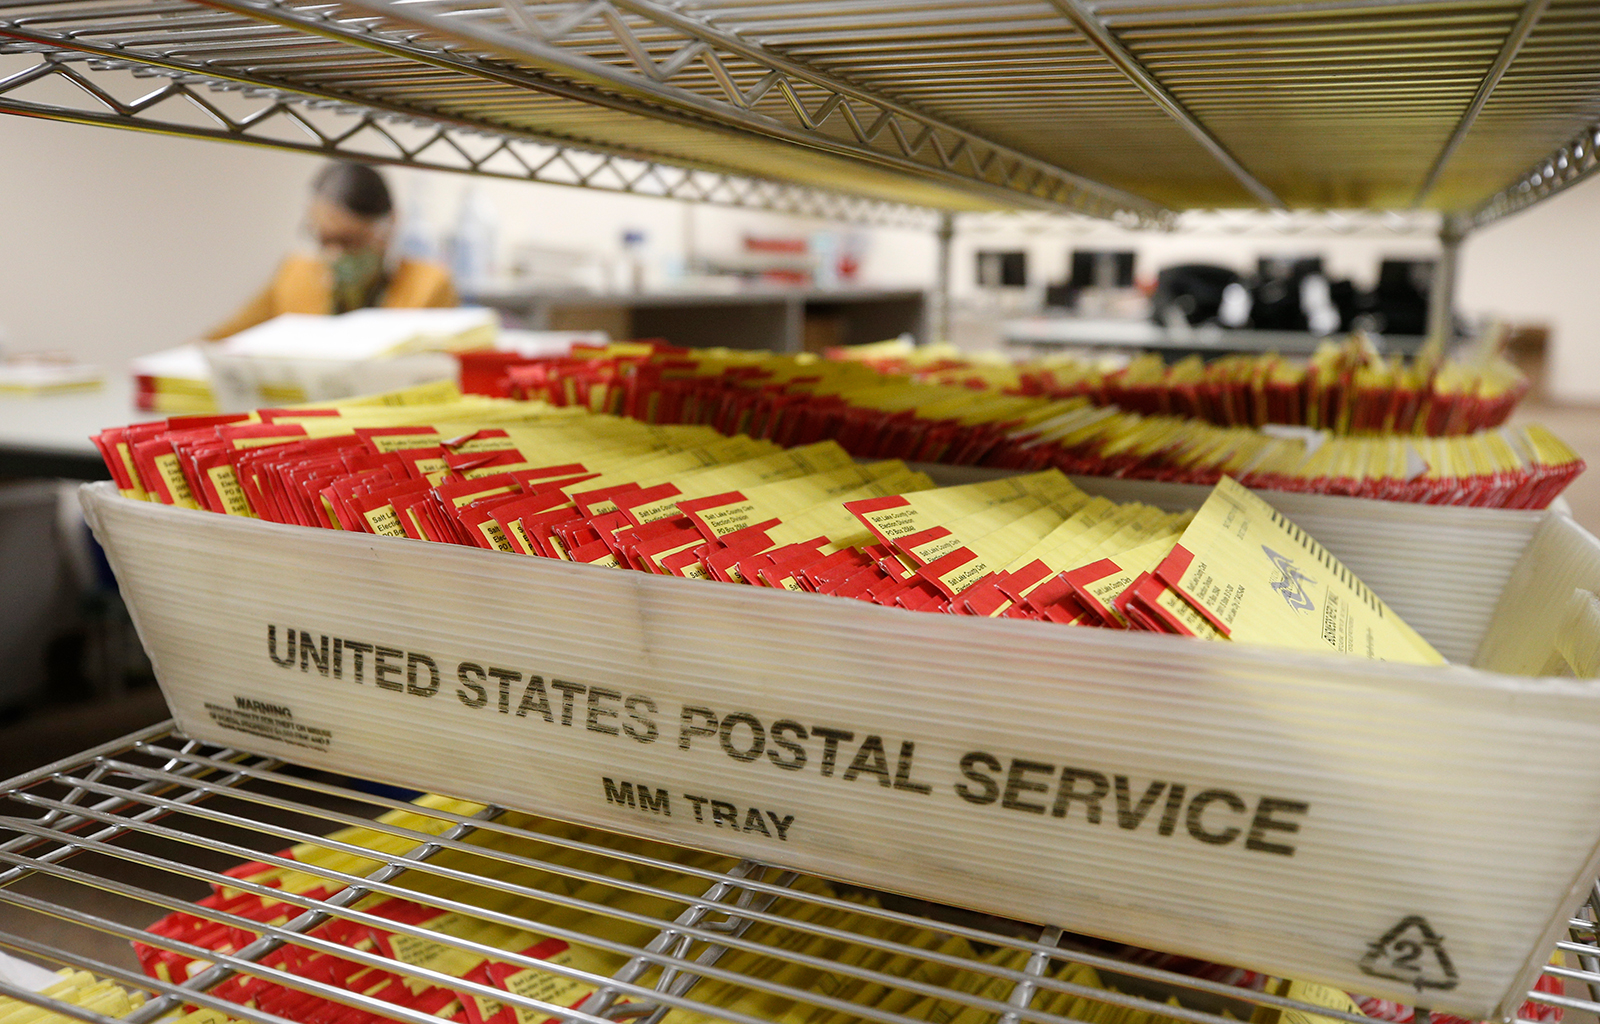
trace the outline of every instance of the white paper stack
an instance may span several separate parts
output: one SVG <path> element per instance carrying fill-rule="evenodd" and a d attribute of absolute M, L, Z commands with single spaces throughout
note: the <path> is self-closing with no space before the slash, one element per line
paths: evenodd
<path fill-rule="evenodd" d="M 501 329 L 494 344 L 495 351 L 512 352 L 529 359 L 568 355 L 575 344 L 598 347 L 610 344 L 610 335 L 604 331 L 538 331 L 518 329 Z"/>
<path fill-rule="evenodd" d="M 129 371 L 133 378 L 136 406 L 141 409 L 172 414 L 209 413 L 217 411 L 216 398 L 211 385 L 211 371 L 200 343 L 191 343 L 137 357 L 130 361 Z"/>
<path fill-rule="evenodd" d="M 129 501 L 99 483 L 83 490 L 88 517 L 109 555 L 178 723 L 190 735 L 319 766 L 816 872 L 857 883 L 1480 1018 L 1512 1013 L 1596 872 L 1600 833 L 1600 693 L 1590 681 L 1512 676 L 1506 623 L 1553 622 L 1523 637 L 1518 657 L 1537 672 L 1600 645 L 1600 629 L 1574 592 L 1600 590 L 1600 544 L 1562 516 L 1355 503 L 1282 495 L 1319 539 L 1452 658 L 1484 644 L 1479 666 L 1423 667 L 1024 621 L 923 615 L 818 596 L 682 580 L 405 540 L 311 530 Z M 1362 556 L 1389 544 L 1390 569 Z"/>
<path fill-rule="evenodd" d="M 423 352 L 458 351 L 493 347 L 499 326 L 494 312 L 483 308 L 411 309 L 369 308 L 335 316 L 285 314 L 238 333 L 218 344 L 214 350 L 237 356 L 290 359 L 376 359 Z"/>
<path fill-rule="evenodd" d="M 0 394 L 45 394 L 98 388 L 105 377 L 99 365 L 49 361 L 35 361 L 20 359 L 0 362 Z"/>
<path fill-rule="evenodd" d="M 355 394 L 388 391 L 458 375 L 458 365 L 450 353 L 494 347 L 498 326 L 494 312 L 484 309 L 365 309 L 338 316 L 284 314 L 204 349 L 218 403 L 225 412 L 339 398 Z"/>

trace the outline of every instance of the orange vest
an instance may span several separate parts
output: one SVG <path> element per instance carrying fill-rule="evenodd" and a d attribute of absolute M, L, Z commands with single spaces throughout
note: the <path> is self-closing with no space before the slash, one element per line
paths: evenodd
<path fill-rule="evenodd" d="M 329 314 L 333 312 L 332 278 L 327 265 L 319 259 L 301 255 L 291 255 L 285 259 L 268 285 L 234 315 L 204 334 L 208 340 L 219 340 L 284 313 Z M 380 305 L 389 308 L 453 307 L 460 303 L 447 270 L 435 264 L 403 259 L 395 269 L 383 294 Z"/>

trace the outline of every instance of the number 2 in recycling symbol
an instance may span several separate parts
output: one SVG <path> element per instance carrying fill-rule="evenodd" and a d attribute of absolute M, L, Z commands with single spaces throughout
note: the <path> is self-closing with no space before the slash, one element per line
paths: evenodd
<path fill-rule="evenodd" d="M 1369 944 L 1368 951 L 1360 963 L 1361 970 L 1368 975 L 1397 980 L 1414 987 L 1419 993 L 1426 988 L 1445 990 L 1454 988 L 1460 979 L 1443 945 L 1443 938 L 1435 933 L 1423 916 L 1411 915 L 1402 919 L 1379 940 Z"/>

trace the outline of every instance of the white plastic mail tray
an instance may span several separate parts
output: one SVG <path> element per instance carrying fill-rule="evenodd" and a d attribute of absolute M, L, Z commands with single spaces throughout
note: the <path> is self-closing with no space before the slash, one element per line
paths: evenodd
<path fill-rule="evenodd" d="M 1513 1011 L 1600 864 L 1600 689 L 1588 681 L 1535 674 L 1595 667 L 1600 544 L 1561 515 L 1418 507 L 1294 495 L 1265 495 L 1337 555 L 1448 656 L 1464 664 L 1429 668 L 1044 623 L 920 614 L 820 596 L 646 575 L 466 548 L 287 526 L 131 501 L 96 483 L 82 493 L 177 720 L 186 734 L 323 767 L 785 865 L 862 884 L 1483 1018 Z"/>

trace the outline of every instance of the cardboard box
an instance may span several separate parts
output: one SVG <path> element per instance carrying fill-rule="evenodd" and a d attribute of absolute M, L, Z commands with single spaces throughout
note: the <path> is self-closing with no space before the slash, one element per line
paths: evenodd
<path fill-rule="evenodd" d="M 82 493 L 179 725 L 188 735 L 318 766 L 779 864 L 871 886 L 1481 1018 L 1512 1013 L 1596 872 L 1600 833 L 1600 690 L 1585 680 L 1507 674 L 1559 670 L 1568 659 L 1591 671 L 1600 642 L 1600 543 L 1560 515 L 1409 506 L 1300 495 L 1267 495 L 1447 654 L 1471 665 L 1426 668 L 1041 623 L 916 614 L 832 598 L 622 572 L 446 545 L 304 529 L 130 501 L 100 483 Z"/>

